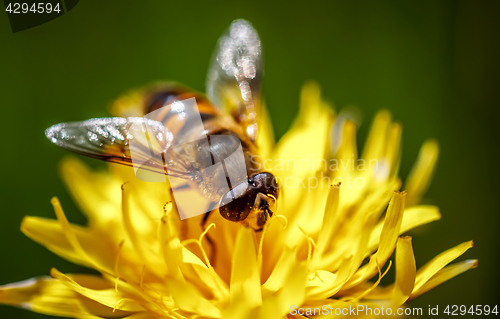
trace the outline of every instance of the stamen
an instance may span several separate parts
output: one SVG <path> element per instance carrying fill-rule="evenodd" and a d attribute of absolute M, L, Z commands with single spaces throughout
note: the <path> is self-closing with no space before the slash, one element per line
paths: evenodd
<path fill-rule="evenodd" d="M 376 259 L 377 267 L 377 268 L 379 276 L 376 282 L 374 282 L 372 286 L 361 294 L 361 295 L 355 297 L 349 300 L 356 302 L 360 300 L 365 296 L 375 289 L 380 283 L 383 277 L 387 274 L 390 269 L 392 265 L 392 260 L 389 260 L 389 264 L 383 274 L 381 271 L 381 269 L 379 264 L 377 260 Z"/>
<path fill-rule="evenodd" d="M 308 239 L 310 245 L 310 249 L 313 250 L 309 253 L 308 251 L 308 263 L 311 263 L 312 258 L 316 253 L 316 245 L 314 241 L 311 237 L 306 238 Z"/>
<path fill-rule="evenodd" d="M 215 230 L 216 226 L 215 223 L 211 223 L 204 231 L 200 236 L 199 239 L 200 243 L 201 242 L 203 238 L 207 233 L 212 226 L 213 226 Z"/>
<path fill-rule="evenodd" d="M 283 215 L 281 215 L 275 214 L 275 218 L 282 224 L 284 229 L 286 229 L 288 223 L 287 218 Z"/>
<path fill-rule="evenodd" d="M 303 233 L 305 235 L 308 242 L 308 252 L 307 261 L 310 268 L 311 266 L 311 262 L 313 253 L 313 249 L 314 247 L 314 252 L 316 252 L 316 245 L 314 241 L 303 229 L 299 224 L 298 227 Z"/>
<path fill-rule="evenodd" d="M 207 266 L 210 270 L 215 271 L 212 266 L 206 253 L 202 245 L 202 241 L 204 237 L 213 225 L 214 229 L 216 227 L 215 223 L 211 223 L 204 231 L 200 236 L 198 240 L 192 238 L 183 241 L 180 243 L 184 246 L 188 245 L 186 244 L 194 243 L 198 245 L 202 253 L 205 260 L 205 262 Z"/>
<path fill-rule="evenodd" d="M 129 298 L 123 298 L 119 300 L 113 308 L 112 312 L 114 313 L 118 307 L 123 305 L 126 302 L 131 302 L 140 304 L 140 303 L 133 299 Z"/>
<path fill-rule="evenodd" d="M 310 280 L 309 278 L 309 281 L 313 281 L 316 277 L 317 278 L 324 284 L 324 282 L 319 275 L 317 271 L 316 272 L 315 270 L 314 275 Z"/>
<path fill-rule="evenodd" d="M 57 197 L 53 197 L 51 200 L 51 204 L 52 204 L 58 220 L 61 226 L 64 235 L 69 243 L 76 253 L 86 259 L 90 263 L 98 269 L 96 264 L 90 259 L 83 249 L 79 242 L 77 237 L 71 228 L 70 224 L 67 219 L 65 215 L 61 205 Z"/>

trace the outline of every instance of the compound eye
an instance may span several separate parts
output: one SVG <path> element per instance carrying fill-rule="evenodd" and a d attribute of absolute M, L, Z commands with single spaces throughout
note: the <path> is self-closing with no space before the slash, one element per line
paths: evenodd
<path fill-rule="evenodd" d="M 270 195 L 277 199 L 279 194 L 279 185 L 278 181 L 274 176 L 274 175 L 268 172 L 257 173 L 253 178 L 253 187 L 263 194 Z"/>
<path fill-rule="evenodd" d="M 219 211 L 222 217 L 230 221 L 237 222 L 245 220 L 248 216 L 251 210 L 247 208 L 247 198 L 238 198 L 227 204 L 223 206 L 219 207 Z"/>
<path fill-rule="evenodd" d="M 257 192 L 253 189 L 245 182 L 238 185 L 234 188 L 225 194 L 221 199 L 219 203 L 219 212 L 222 217 L 228 220 L 235 222 L 243 221 L 247 218 L 251 210 L 254 203 Z"/>

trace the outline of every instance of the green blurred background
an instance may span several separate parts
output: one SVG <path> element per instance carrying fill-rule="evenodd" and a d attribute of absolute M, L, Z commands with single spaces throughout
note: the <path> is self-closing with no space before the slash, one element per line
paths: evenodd
<path fill-rule="evenodd" d="M 418 267 L 442 251 L 472 238 L 476 245 L 460 259 L 479 258 L 479 267 L 455 278 L 413 301 L 410 306 L 496 304 L 499 296 L 498 243 L 499 239 L 498 170 L 499 108 L 498 96 L 500 67 L 499 61 L 500 1 L 331 1 L 327 4 L 310 0 L 296 3 L 263 1 L 204 1 L 199 3 L 166 1 L 81 1 L 70 13 L 40 26 L 12 34 L 5 12 L 0 14 L 0 92 L 2 157 L 0 236 L 0 285 L 47 274 L 52 266 L 66 273 L 88 271 L 63 260 L 25 237 L 18 229 L 25 214 L 55 218 L 49 201 L 52 196 L 58 195 L 71 222 L 85 223 L 84 218 L 69 197 L 57 174 L 57 163 L 67 153 L 48 142 L 43 133 L 45 128 L 58 122 L 108 116 L 107 108 L 111 101 L 126 90 L 158 80 L 173 79 L 203 92 L 207 66 L 218 37 L 234 18 L 247 18 L 260 33 L 264 46 L 266 67 L 264 93 L 273 121 L 276 137 L 283 136 L 297 112 L 300 86 L 307 80 L 314 79 L 322 85 L 325 97 L 339 108 L 355 104 L 362 112 L 365 121 L 359 130 L 359 141 L 364 141 L 370 121 L 377 110 L 387 107 L 404 126 L 401 177 L 406 177 L 425 138 L 437 138 L 442 151 L 437 172 L 426 201 L 440 206 L 443 219 L 414 233 L 413 243 Z M 0 318 L 40 318 L 44 316 L 0 305 Z"/>

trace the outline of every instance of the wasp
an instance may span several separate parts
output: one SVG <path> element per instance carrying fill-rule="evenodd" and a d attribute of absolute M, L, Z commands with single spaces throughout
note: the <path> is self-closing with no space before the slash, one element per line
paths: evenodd
<path fill-rule="evenodd" d="M 228 221 L 241 223 L 259 232 L 274 214 L 279 193 L 279 186 L 273 173 L 260 170 L 257 141 L 257 113 L 262 104 L 260 91 L 263 69 L 261 42 L 257 33 L 250 23 L 244 20 L 235 20 L 218 42 L 206 78 L 206 95 L 195 92 L 181 85 L 169 83 L 151 86 L 140 92 L 140 113 L 129 117 L 94 118 L 86 121 L 61 123 L 48 128 L 45 133 L 48 139 L 56 145 L 78 154 L 114 163 L 137 167 L 145 171 L 166 175 L 171 179 L 181 180 L 189 187 L 193 187 L 207 199 L 208 204 L 202 224 L 206 221 L 211 213 L 217 212 Z M 232 172 L 244 172 L 234 178 Z M 232 156 L 238 151 L 241 156 Z"/>

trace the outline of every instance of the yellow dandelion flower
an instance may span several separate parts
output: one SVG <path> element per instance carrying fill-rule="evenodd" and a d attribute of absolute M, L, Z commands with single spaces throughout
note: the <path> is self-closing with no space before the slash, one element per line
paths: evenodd
<path fill-rule="evenodd" d="M 392 122 L 390 113 L 384 110 L 376 116 L 361 156 L 357 155 L 354 122 L 339 120 L 322 100 L 317 85 L 309 84 L 303 88 L 300 115 L 290 130 L 275 146 L 269 121 L 265 113 L 259 119 L 259 144 L 266 159 L 266 167 L 282 181 L 283 195 L 279 199 L 277 212 L 261 233 L 217 217 L 203 233 L 200 227 L 201 216 L 181 221 L 171 200 L 166 184 L 148 183 L 137 180 L 130 168 L 111 165 L 109 172 L 93 172 L 75 159 L 64 160 L 61 167 L 61 174 L 75 200 L 89 219 L 86 228 L 69 223 L 57 198 L 51 200 L 58 220 L 26 216 L 21 229 L 29 237 L 69 261 L 97 270 L 101 275 L 66 274 L 53 268 L 49 277 L 41 277 L 0 287 L 0 303 L 21 307 L 48 315 L 83 318 L 295 318 L 350 314 L 349 309 L 360 306 L 375 310 L 396 308 L 447 280 L 477 265 L 476 259 L 447 265 L 472 247 L 472 242 L 465 242 L 442 253 L 417 270 L 410 237 L 401 235 L 418 226 L 440 219 L 438 207 L 418 204 L 429 184 L 439 154 L 436 141 L 425 142 L 402 192 L 396 191 L 402 187 L 398 174 L 402 125 Z M 339 128 L 334 159 L 323 161 L 330 157 L 330 129 L 334 121 Z M 390 267 L 395 267 L 395 282 L 382 288 L 379 282 Z M 207 232 L 218 249 L 214 266 L 210 262 Z M 293 162 L 303 166 L 286 165 Z"/>

